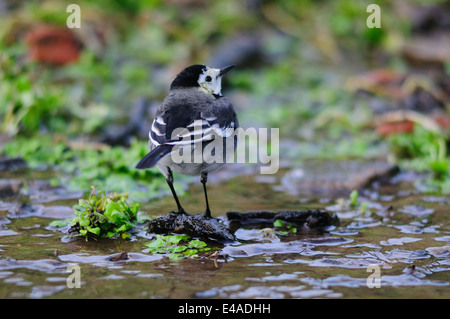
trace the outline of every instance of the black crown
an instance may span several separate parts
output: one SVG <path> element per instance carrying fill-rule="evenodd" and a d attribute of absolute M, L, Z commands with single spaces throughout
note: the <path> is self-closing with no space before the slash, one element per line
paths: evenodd
<path fill-rule="evenodd" d="M 199 86 L 198 81 L 200 74 L 204 72 L 206 70 L 206 66 L 204 65 L 193 65 L 186 68 L 177 75 L 175 79 L 172 83 L 170 89 L 179 88 L 184 88 L 197 87 Z"/>

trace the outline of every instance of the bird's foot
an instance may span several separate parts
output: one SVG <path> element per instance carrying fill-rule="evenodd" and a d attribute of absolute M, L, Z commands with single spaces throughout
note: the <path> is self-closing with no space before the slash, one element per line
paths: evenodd
<path fill-rule="evenodd" d="M 170 214 L 184 215 L 188 215 L 182 207 L 181 209 L 180 209 L 177 211 L 171 211 Z"/>
<path fill-rule="evenodd" d="M 208 208 L 206 211 L 205 209 L 204 217 L 208 219 L 209 219 L 213 216 L 211 216 L 211 212 Z"/>

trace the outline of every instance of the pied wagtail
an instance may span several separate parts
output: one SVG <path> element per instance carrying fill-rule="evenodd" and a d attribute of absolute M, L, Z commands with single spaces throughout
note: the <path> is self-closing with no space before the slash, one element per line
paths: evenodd
<path fill-rule="evenodd" d="M 141 169 L 151 168 L 156 165 L 165 177 L 178 208 L 178 213 L 186 213 L 181 205 L 173 186 L 173 172 L 189 175 L 201 175 L 201 182 L 203 186 L 206 204 L 205 216 L 211 218 L 206 187 L 208 173 L 216 170 L 224 164 L 226 160 L 212 162 L 205 158 L 206 154 L 203 154 L 201 161 L 179 162 L 173 160 L 172 155 L 181 150 L 193 153 L 195 149 L 203 151 L 207 145 L 219 137 L 223 138 L 221 154 L 226 158 L 235 151 L 237 137 L 232 133 L 238 126 L 238 120 L 232 104 L 228 99 L 221 94 L 221 81 L 223 76 L 235 66 L 233 65 L 219 69 L 201 65 L 192 65 L 180 72 L 171 84 L 169 93 L 157 110 L 149 135 L 149 144 L 150 152 L 137 164 L 136 168 Z M 233 143 L 226 143 L 227 138 L 234 138 Z"/>

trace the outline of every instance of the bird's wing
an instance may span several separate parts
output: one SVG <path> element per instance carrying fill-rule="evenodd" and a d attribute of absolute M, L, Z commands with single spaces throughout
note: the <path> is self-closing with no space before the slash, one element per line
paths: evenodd
<path fill-rule="evenodd" d="M 200 112 L 189 119 L 189 122 L 185 125 L 179 121 L 173 121 L 169 113 L 164 113 L 156 116 L 152 124 L 149 136 L 151 141 L 155 146 L 166 145 L 187 145 L 195 143 L 212 141 L 217 137 L 221 137 L 223 138 L 231 136 L 233 134 L 235 127 L 235 123 L 232 121 L 219 121 L 217 116 L 206 116 Z"/>
<path fill-rule="evenodd" d="M 168 118 L 166 113 L 161 114 L 163 115 L 156 116 L 153 122 L 149 133 L 149 137 L 152 143 L 156 146 L 158 146 L 166 144 L 167 138 L 166 139 L 167 133 L 167 120 Z"/>

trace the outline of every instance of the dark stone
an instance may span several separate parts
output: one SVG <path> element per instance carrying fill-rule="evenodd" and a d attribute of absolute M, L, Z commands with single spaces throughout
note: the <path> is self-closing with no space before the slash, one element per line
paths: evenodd
<path fill-rule="evenodd" d="M 150 116 L 150 111 L 151 102 L 143 98 L 139 98 L 135 102 L 131 107 L 130 116 L 127 123 L 119 125 L 115 124 L 109 125 L 100 140 L 100 142 L 113 146 L 121 145 L 124 146 L 129 146 L 132 137 L 137 136 L 144 137 L 148 137 L 149 126 L 148 119 Z"/>
<path fill-rule="evenodd" d="M 359 190 L 368 186 L 374 181 L 388 178 L 394 175 L 398 172 L 398 166 L 382 161 L 347 160 L 339 161 L 318 161 L 306 161 L 300 167 L 292 169 L 283 176 L 281 182 L 284 189 L 294 196 L 305 195 L 337 197 L 348 196 L 354 190 Z"/>
<path fill-rule="evenodd" d="M 27 166 L 27 162 L 20 158 L 11 158 L 13 159 L 7 158 L 0 158 L 0 171 L 15 171 L 26 168 Z"/>
<path fill-rule="evenodd" d="M 279 219 L 285 221 L 295 224 L 299 226 L 305 225 L 309 228 L 320 228 L 332 225 L 336 225 L 340 223 L 336 215 L 332 215 L 328 212 L 324 210 L 311 210 L 309 211 L 280 211 L 275 215 L 275 219 Z"/>
<path fill-rule="evenodd" d="M 212 218 L 208 218 L 203 215 L 192 215 L 185 213 L 179 213 L 171 212 L 148 222 L 148 232 L 167 234 L 168 233 L 182 233 L 205 240 L 210 240 L 218 242 L 229 242 L 235 239 L 232 233 L 242 225 L 250 225 L 260 227 L 264 227 L 273 226 L 273 222 L 279 219 L 290 223 L 298 227 L 305 227 L 309 229 L 319 229 L 328 226 L 340 223 L 337 217 L 324 210 L 312 210 L 308 211 L 280 211 L 276 212 L 260 211 L 243 213 L 237 212 L 227 212 L 227 217 L 230 222 L 229 230 L 217 220 L 219 219 Z"/>
<path fill-rule="evenodd" d="M 332 225 L 338 225 L 339 221 L 336 215 L 331 214 L 325 210 L 310 210 L 308 211 L 284 211 L 274 212 L 262 211 L 242 213 L 236 212 L 227 212 L 227 217 L 232 223 L 236 223 L 240 225 L 245 224 L 265 224 L 272 225 L 275 220 L 282 220 L 293 224 L 298 227 L 306 226 L 311 229 L 316 229 Z"/>
<path fill-rule="evenodd" d="M 128 260 L 129 258 L 128 254 L 126 252 L 122 252 L 109 257 L 108 260 L 114 262 L 119 261 Z"/>
<path fill-rule="evenodd" d="M 13 179 L 0 179 L 0 198 L 12 197 L 16 196 L 20 194 L 20 190 L 22 186 L 23 182 L 21 180 Z"/>
<path fill-rule="evenodd" d="M 192 215 L 184 213 L 179 213 L 171 212 L 148 222 L 148 231 L 156 233 L 169 233 L 173 232 L 178 233 L 182 233 L 205 240 L 209 240 L 221 242 L 227 242 L 234 241 L 234 236 L 220 223 L 218 219 L 212 218 L 208 218 L 203 215 Z"/>

